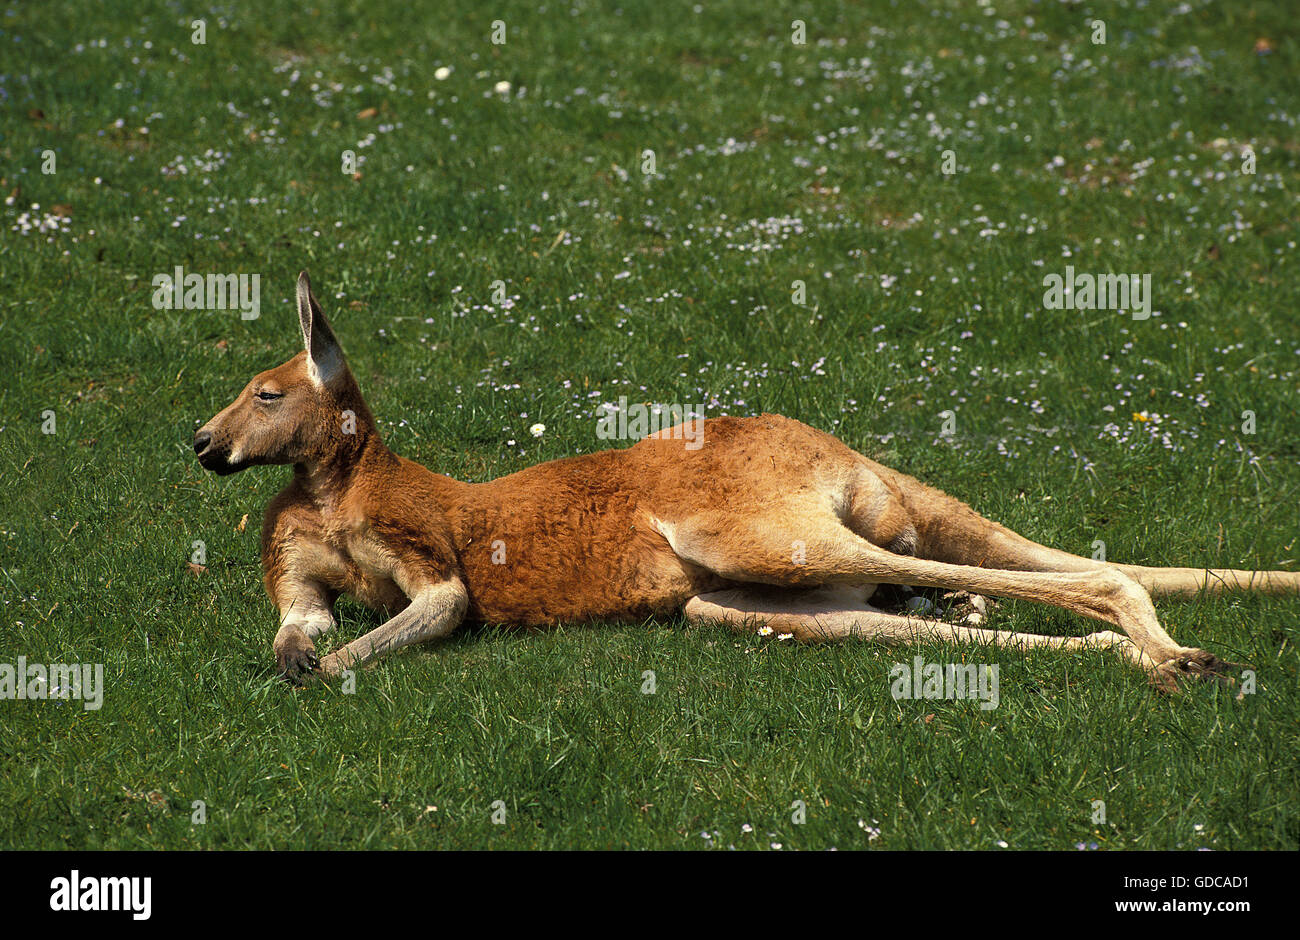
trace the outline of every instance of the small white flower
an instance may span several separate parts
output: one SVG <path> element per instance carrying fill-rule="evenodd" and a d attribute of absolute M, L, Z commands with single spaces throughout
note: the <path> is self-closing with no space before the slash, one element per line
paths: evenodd
<path fill-rule="evenodd" d="M 880 836 L 881 830 L 877 826 L 869 825 L 863 820 L 859 818 L 858 823 L 859 827 L 867 833 L 868 837 L 868 841 L 873 841 Z M 873 818 L 871 823 L 878 823 L 879 821 Z"/>
<path fill-rule="evenodd" d="M 783 634 L 778 634 L 777 639 L 782 641 L 792 639 L 794 634 L 790 633 L 785 633 Z"/>
<path fill-rule="evenodd" d="M 529 428 L 529 432 L 533 437 L 540 438 L 544 435 L 546 428 L 545 424 L 541 423 L 536 423 Z"/>
<path fill-rule="evenodd" d="M 450 75 L 452 71 L 451 67 L 445 66 L 437 68 L 434 74 L 435 79 L 441 81 L 447 79 Z"/>
<path fill-rule="evenodd" d="M 512 88 L 508 81 L 498 81 L 494 87 L 494 91 L 499 94 L 508 94 Z"/>
<path fill-rule="evenodd" d="M 775 631 L 769 626 L 764 626 L 757 631 L 759 636 L 767 636 L 771 635 Z"/>

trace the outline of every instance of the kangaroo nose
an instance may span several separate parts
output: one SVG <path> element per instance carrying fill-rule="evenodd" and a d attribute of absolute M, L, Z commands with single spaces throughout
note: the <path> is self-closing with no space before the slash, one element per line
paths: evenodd
<path fill-rule="evenodd" d="M 201 430 L 195 434 L 194 443 L 194 448 L 196 455 L 201 455 L 207 448 L 211 442 L 212 436 L 210 432 L 206 430 Z"/>

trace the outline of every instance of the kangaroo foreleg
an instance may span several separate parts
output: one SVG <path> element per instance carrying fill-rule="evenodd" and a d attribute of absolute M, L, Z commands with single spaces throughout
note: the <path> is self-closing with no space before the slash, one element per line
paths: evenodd
<path fill-rule="evenodd" d="M 381 626 L 328 655 L 320 663 L 320 673 L 326 677 L 336 677 L 345 669 L 355 668 L 374 658 L 413 643 L 428 641 L 449 635 L 463 620 L 468 604 L 468 595 L 464 586 L 457 578 L 425 587 L 414 594 L 408 607 Z"/>

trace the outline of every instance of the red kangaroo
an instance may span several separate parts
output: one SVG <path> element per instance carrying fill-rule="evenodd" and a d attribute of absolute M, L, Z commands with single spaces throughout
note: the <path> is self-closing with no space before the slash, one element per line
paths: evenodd
<path fill-rule="evenodd" d="M 899 642 L 946 639 L 1009 647 L 1108 648 L 1140 667 L 1158 687 L 1173 690 L 1179 677 L 1224 677 L 1233 665 L 1172 640 L 1158 622 L 1150 597 L 1236 590 L 1300 594 L 1300 572 L 1140 567 L 1092 560 L 1035 544 L 932 487 L 867 459 L 830 435 L 779 415 L 709 418 L 687 444 L 682 426 L 653 433 L 631 447 L 547 462 L 489 482 L 471 485 L 430 471 L 387 448 L 304 271 L 296 289 L 304 349 L 286 363 L 256 375 L 235 400 L 195 433 L 194 448 L 203 467 L 223 475 L 263 463 L 293 465 L 293 480 L 267 507 L 261 536 L 265 586 L 281 617 L 273 646 L 281 672 L 292 681 L 313 673 L 329 677 L 408 644 L 446 636 L 466 619 L 516 625 L 637 618 L 683 610 L 690 621 L 722 621 L 750 631 L 766 624 L 803 640 L 860 637 Z M 977 629 L 978 615 L 963 625 L 882 611 L 867 604 L 877 584 L 937 587 L 1048 603 L 1114 627 L 1080 637 L 1059 637 Z M 392 616 L 381 626 L 318 660 L 313 640 L 336 626 L 331 608 L 342 592 Z"/>

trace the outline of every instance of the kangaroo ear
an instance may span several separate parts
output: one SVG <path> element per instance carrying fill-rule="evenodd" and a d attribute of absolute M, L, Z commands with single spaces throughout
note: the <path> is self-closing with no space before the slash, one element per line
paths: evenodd
<path fill-rule="evenodd" d="M 304 347 L 308 355 L 309 373 L 313 381 L 318 384 L 327 384 L 341 372 L 344 364 L 343 353 L 319 304 L 312 292 L 308 275 L 305 270 L 300 273 L 297 284 L 297 307 Z"/>

